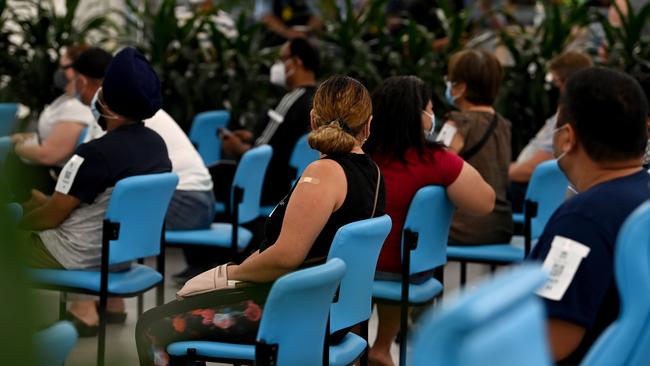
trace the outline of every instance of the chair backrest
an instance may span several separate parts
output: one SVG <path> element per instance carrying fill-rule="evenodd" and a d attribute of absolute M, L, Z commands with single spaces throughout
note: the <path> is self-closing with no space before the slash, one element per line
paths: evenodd
<path fill-rule="evenodd" d="M 293 272 L 278 279 L 273 285 L 265 305 L 258 333 L 258 342 L 270 345 L 278 345 L 277 365 L 315 365 L 322 364 L 326 327 L 329 309 L 336 290 L 346 270 L 346 265 L 341 259 L 334 258 L 321 265 Z"/>
<path fill-rule="evenodd" d="M 206 166 L 217 162 L 221 157 L 221 143 L 216 129 L 226 127 L 230 119 L 230 112 L 223 110 L 216 110 L 197 114 L 194 118 L 189 134 L 190 141 L 194 144 L 196 148 L 203 160 Z"/>
<path fill-rule="evenodd" d="M 0 139 L 0 167 L 1 169 L 3 163 L 6 158 L 6 157 L 11 150 L 12 148 L 11 138 L 8 136 L 1 136 Z"/>
<path fill-rule="evenodd" d="M 314 161 L 318 160 L 320 157 L 320 153 L 316 150 L 311 148 L 311 147 L 308 143 L 308 135 L 310 134 L 305 134 L 297 141 L 292 152 L 289 162 L 289 166 L 296 170 L 296 175 L 292 182 L 292 187 L 296 181 L 302 174 L 308 165 Z"/>
<path fill-rule="evenodd" d="M 37 355 L 38 365 L 63 365 L 68 355 L 77 342 L 78 336 L 77 332 L 73 324 L 68 321 L 60 321 L 48 328 L 37 333 L 34 338 L 34 349 Z"/>
<path fill-rule="evenodd" d="M 110 240 L 109 265 L 126 262 L 146 257 L 155 256 L 160 253 L 162 229 L 169 203 L 178 183 L 178 176 L 174 173 L 161 173 L 128 177 L 119 181 L 114 188 L 109 203 L 105 218 L 112 223 L 117 223 L 120 227 L 110 230 L 105 222 L 104 235 L 110 235 L 111 231 L 118 233 L 118 239 Z"/>
<path fill-rule="evenodd" d="M 18 103 L 0 103 L 0 136 L 7 136 L 14 132 L 16 127 L 17 117 Z"/>
<path fill-rule="evenodd" d="M 560 169 L 556 160 L 550 160 L 542 163 L 537 166 L 532 175 L 526 193 L 526 199 L 537 203 L 537 215 L 531 219 L 531 238 L 536 239 L 540 237 L 546 224 L 551 216 L 555 211 L 565 200 L 567 188 L 569 184 L 568 180 L 565 175 Z"/>
<path fill-rule="evenodd" d="M 20 204 L 13 202 L 6 205 L 5 208 L 7 212 L 8 216 L 8 219 L 12 221 L 10 222 L 16 225 L 19 223 L 22 218 L 23 214 L 23 208 Z"/>
<path fill-rule="evenodd" d="M 76 146 L 83 144 L 88 134 L 89 127 L 85 127 L 81 132 L 77 140 L 77 142 Z"/>
<path fill-rule="evenodd" d="M 524 265 L 506 273 L 500 273 L 493 279 L 481 285 L 474 291 L 463 293 L 456 301 L 445 302 L 440 310 L 436 309 L 426 315 L 422 326 L 415 336 L 412 361 L 414 366 L 429 365 L 461 366 L 480 365 L 491 365 L 510 366 L 521 365 L 551 365 L 549 350 L 547 344 L 545 311 L 542 302 L 533 292 L 542 285 L 547 277 L 538 265 Z"/>
<path fill-rule="evenodd" d="M 372 286 L 377 263 L 381 248 L 392 226 L 391 218 L 387 215 L 354 222 L 339 228 L 333 239 L 327 259 L 340 258 L 346 263 L 347 269 L 340 286 L 338 301 L 332 304 L 330 312 L 330 333 L 358 324 L 369 319 L 372 311 Z"/>
<path fill-rule="evenodd" d="M 594 344 L 583 361 L 582 365 L 647 365 L 650 360 L 650 200 L 635 210 L 626 220 L 619 231 L 615 253 L 615 276 L 620 296 L 620 311 L 618 319 L 608 327 Z"/>
<path fill-rule="evenodd" d="M 238 164 L 233 181 L 231 197 L 234 199 L 236 188 L 243 189 L 243 196 L 238 208 L 238 222 L 241 224 L 249 222 L 260 216 L 260 206 L 261 194 L 266 171 L 273 153 L 272 147 L 268 145 L 263 145 L 245 152 Z M 234 207 L 235 202 L 233 201 L 230 207 Z"/>
<path fill-rule="evenodd" d="M 446 249 L 454 206 L 449 200 L 445 189 L 440 186 L 426 186 L 418 190 L 411 201 L 404 225 L 404 231 L 409 230 L 418 234 L 417 248 L 410 253 L 410 274 L 428 271 L 443 265 L 447 262 Z M 405 245 L 404 235 L 402 235 L 402 246 Z"/>

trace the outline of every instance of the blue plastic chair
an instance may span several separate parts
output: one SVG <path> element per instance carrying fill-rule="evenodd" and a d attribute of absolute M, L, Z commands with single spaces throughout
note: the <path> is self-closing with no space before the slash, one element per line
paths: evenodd
<path fill-rule="evenodd" d="M 255 345 L 200 341 L 175 342 L 167 346 L 167 352 L 174 357 L 187 357 L 192 361 L 198 360 L 237 363 L 255 361 L 255 365 L 319 365 L 323 363 L 326 326 L 331 303 L 339 283 L 345 272 L 346 266 L 342 260 L 334 258 L 321 265 L 293 272 L 279 278 L 273 285 L 265 304 Z"/>
<path fill-rule="evenodd" d="M 7 136 L 3 136 L 1 137 L 0 138 L 0 169 L 2 166 L 7 156 L 12 149 L 11 137 Z"/>
<path fill-rule="evenodd" d="M 562 203 L 565 199 L 566 192 L 569 182 L 555 160 L 551 160 L 539 164 L 533 173 L 526 194 L 524 217 L 524 247 L 515 246 L 510 243 L 482 245 L 449 245 L 447 249 L 447 256 L 450 261 L 457 261 L 461 263 L 461 286 L 466 283 L 466 266 L 468 262 L 489 264 L 493 266 L 521 262 L 529 253 L 534 241 L 540 237 L 549 218 Z"/>
<path fill-rule="evenodd" d="M 391 229 L 392 222 L 388 215 L 359 221 L 348 224 L 340 228 L 335 235 L 327 259 L 340 258 L 347 264 L 347 271 L 341 282 L 338 300 L 331 305 L 329 333 L 332 334 L 361 324 L 361 337 L 349 331 L 339 343 L 329 343 L 329 365 L 334 366 L 353 364 L 360 356 L 364 355 L 362 364 L 368 364 L 364 353 L 368 345 L 368 323 L 372 310 L 372 289 L 374 276 L 379 255 L 382 246 Z"/>
<path fill-rule="evenodd" d="M 157 304 L 161 305 L 163 301 L 164 256 L 161 251 L 161 237 L 164 220 L 170 200 L 178 182 L 178 176 L 174 173 L 149 174 L 121 179 L 115 186 L 110 199 L 103 226 L 101 271 L 77 270 L 33 269 L 30 273 L 36 287 L 60 291 L 96 295 L 100 297 L 99 314 L 100 316 L 97 365 L 104 365 L 106 318 L 106 307 L 107 297 L 130 297 L 139 295 L 158 285 Z M 158 258 L 158 271 L 140 264 L 134 264 L 128 269 L 117 272 L 109 272 L 109 266 L 119 264 L 154 256 Z M 64 317 L 66 305 L 62 298 L 60 305 L 60 317 Z M 142 297 L 138 296 L 138 312 L 142 313 Z"/>
<path fill-rule="evenodd" d="M 299 177 L 300 177 L 308 165 L 313 162 L 320 158 L 320 152 L 312 148 L 311 147 L 308 142 L 308 134 L 304 134 L 296 143 L 289 161 L 289 165 L 292 170 L 295 170 L 295 175 L 292 181 L 292 185 L 294 185 Z"/>
<path fill-rule="evenodd" d="M 551 366 L 551 361 L 547 343 L 545 310 L 541 301 L 533 292 L 543 284 L 547 277 L 537 265 L 526 265 L 506 273 L 501 273 L 492 280 L 483 284 L 474 291 L 463 293 L 455 302 L 445 302 L 440 310 L 427 313 L 423 318 L 423 325 L 416 335 L 412 352 L 413 366 L 435 365 L 458 366 L 490 365 L 509 366 Z"/>
<path fill-rule="evenodd" d="M 17 225 L 20 221 L 23 215 L 23 209 L 21 205 L 17 203 L 13 202 L 6 205 L 5 208 L 7 210 L 8 216 L 8 220 L 11 220 L 11 223 L 13 223 Z"/>
<path fill-rule="evenodd" d="M 625 221 L 619 232 L 615 254 L 615 277 L 620 297 L 621 306 L 618 319 L 607 328 L 594 344 L 581 364 L 586 366 L 595 365 L 647 365 L 650 360 L 650 200 L 635 210 Z"/>
<path fill-rule="evenodd" d="M 220 160 L 221 156 L 221 141 L 218 135 L 218 128 L 225 128 L 230 120 L 230 112 L 225 110 L 217 110 L 199 113 L 194 117 L 189 134 L 189 138 L 203 159 L 206 166 L 211 165 Z"/>
<path fill-rule="evenodd" d="M 289 165 L 291 172 L 294 176 L 291 185 L 293 186 L 300 177 L 308 165 L 314 161 L 318 160 L 320 157 L 320 153 L 316 150 L 312 149 L 308 142 L 308 134 L 305 134 L 296 142 L 289 161 Z M 276 206 L 265 206 L 261 208 L 261 216 L 269 216 L 275 207 Z"/>
<path fill-rule="evenodd" d="M 63 365 L 67 357 L 77 342 L 78 338 L 77 332 L 73 324 L 68 321 L 60 321 L 48 328 L 37 333 L 34 338 L 34 349 L 37 355 L 38 365 L 46 366 L 55 365 Z"/>
<path fill-rule="evenodd" d="M 400 353 L 400 364 L 404 366 L 406 361 L 408 318 L 408 305 L 423 305 L 429 303 L 442 293 L 443 289 L 441 267 L 447 263 L 446 252 L 447 240 L 454 207 L 447 197 L 445 188 L 437 186 L 426 186 L 417 191 L 410 204 L 403 229 L 402 248 L 402 282 L 395 281 L 375 280 L 373 286 L 373 298 L 378 301 L 397 303 L 401 306 Z M 419 284 L 409 283 L 410 275 L 431 271 L 436 269 L 437 275 Z"/>
<path fill-rule="evenodd" d="M 248 150 L 242 157 L 237 167 L 233 182 L 231 195 L 232 201 L 231 223 L 213 223 L 210 229 L 196 230 L 166 231 L 166 244 L 175 246 L 182 245 L 201 245 L 227 249 L 234 258 L 246 249 L 253 236 L 252 232 L 240 225 L 253 221 L 260 216 L 260 203 L 262 187 L 266 171 L 272 155 L 272 149 L 268 144 Z"/>
<path fill-rule="evenodd" d="M 16 127 L 17 117 L 18 103 L 0 103 L 0 136 L 7 136 L 13 133 Z"/>

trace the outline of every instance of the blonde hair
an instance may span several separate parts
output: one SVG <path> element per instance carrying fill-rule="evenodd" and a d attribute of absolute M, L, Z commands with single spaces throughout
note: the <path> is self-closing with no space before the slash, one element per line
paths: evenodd
<path fill-rule="evenodd" d="M 364 127 L 368 121 L 372 112 L 372 102 L 368 91 L 358 80 L 345 76 L 332 76 L 322 83 L 316 91 L 313 102 L 313 114 L 314 130 L 310 134 L 308 140 L 311 147 L 326 155 L 340 153 L 346 153 L 351 151 L 357 141 L 356 137 Z"/>

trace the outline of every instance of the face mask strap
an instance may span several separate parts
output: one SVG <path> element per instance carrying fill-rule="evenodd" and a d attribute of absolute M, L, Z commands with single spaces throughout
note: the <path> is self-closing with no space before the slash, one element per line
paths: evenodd
<path fill-rule="evenodd" d="M 114 119 L 112 120 L 120 119 L 120 117 L 114 114 L 106 114 L 98 111 L 100 116 L 107 119 Z M 100 99 L 99 96 L 99 89 L 98 91 L 95 100 L 95 102 L 101 106 L 102 107 L 102 111 L 109 109 Z"/>

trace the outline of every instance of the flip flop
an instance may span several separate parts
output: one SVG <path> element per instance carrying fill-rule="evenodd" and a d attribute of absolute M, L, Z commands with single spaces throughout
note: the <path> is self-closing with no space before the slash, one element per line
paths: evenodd
<path fill-rule="evenodd" d="M 124 324 L 126 320 L 127 316 L 127 312 L 111 312 L 107 311 L 106 314 L 106 322 L 109 324 Z M 97 309 L 98 314 L 99 312 L 99 302 L 95 302 L 95 305 Z"/>
<path fill-rule="evenodd" d="M 66 315 L 66 319 L 72 322 L 76 329 L 78 333 L 79 337 L 93 337 L 97 335 L 99 327 L 98 325 L 89 325 L 84 322 L 73 314 L 67 310 Z"/>

